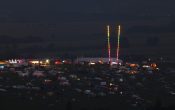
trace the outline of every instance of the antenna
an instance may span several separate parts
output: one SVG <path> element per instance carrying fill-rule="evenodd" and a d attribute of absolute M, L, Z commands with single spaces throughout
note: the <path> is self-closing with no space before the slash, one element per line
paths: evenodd
<path fill-rule="evenodd" d="M 119 24 L 118 29 L 118 34 L 117 38 L 118 36 L 117 40 L 118 38 L 117 45 L 117 50 L 116 57 L 117 57 L 116 60 L 117 65 L 119 62 L 119 56 L 120 44 L 120 38 L 121 26 Z"/>
<path fill-rule="evenodd" d="M 110 27 L 111 26 L 107 25 L 107 37 L 108 45 L 107 43 L 108 51 L 109 63 L 111 63 L 111 51 L 110 38 Z"/>

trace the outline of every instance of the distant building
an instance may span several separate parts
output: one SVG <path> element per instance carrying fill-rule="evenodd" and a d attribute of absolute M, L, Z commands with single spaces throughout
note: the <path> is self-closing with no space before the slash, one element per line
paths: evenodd
<path fill-rule="evenodd" d="M 16 67 L 27 66 L 28 64 L 28 62 L 24 59 L 13 59 L 6 61 L 8 62 L 10 67 Z"/>
<path fill-rule="evenodd" d="M 0 69 L 4 69 L 4 68 L 8 63 L 4 61 L 0 61 Z"/>
<path fill-rule="evenodd" d="M 87 58 L 77 58 L 75 61 L 75 63 L 80 63 L 80 64 L 85 62 L 95 64 L 97 63 L 102 64 L 108 64 L 109 62 L 109 58 L 97 58 L 99 57 L 94 58 L 90 57 L 85 57 Z M 115 64 L 116 62 L 116 58 L 111 58 L 111 64 Z M 119 61 L 119 64 L 121 64 L 123 63 L 123 61 L 119 59 L 118 63 Z"/>
<path fill-rule="evenodd" d="M 29 64 L 33 65 L 34 66 L 41 66 L 45 67 L 46 66 L 50 66 L 50 59 L 31 59 L 30 61 L 29 59 Z"/>

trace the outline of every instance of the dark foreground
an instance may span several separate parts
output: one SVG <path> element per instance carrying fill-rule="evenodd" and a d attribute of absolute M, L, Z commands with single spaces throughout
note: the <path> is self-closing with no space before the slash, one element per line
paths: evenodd
<path fill-rule="evenodd" d="M 124 72 L 117 72 L 117 70 L 109 69 L 109 66 L 80 66 L 70 65 L 68 66 L 55 67 L 53 72 L 53 68 L 47 69 L 41 69 L 45 72 L 45 76 L 39 77 L 33 76 L 31 75 L 23 77 L 18 75 L 16 72 L 7 71 L 1 71 L 0 76 L 0 110 L 10 110 L 14 109 L 23 110 L 157 110 L 171 110 L 175 109 L 175 72 L 168 69 L 164 69 L 157 72 L 149 73 L 140 70 L 138 74 L 127 74 Z M 51 69 L 53 73 L 56 71 L 56 74 L 51 74 Z"/>

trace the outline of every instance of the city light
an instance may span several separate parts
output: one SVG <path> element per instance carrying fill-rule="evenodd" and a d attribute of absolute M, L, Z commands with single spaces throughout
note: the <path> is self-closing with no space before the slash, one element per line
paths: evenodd
<path fill-rule="evenodd" d="M 49 63 L 51 61 L 48 59 L 46 59 L 46 63 Z"/>
<path fill-rule="evenodd" d="M 31 61 L 32 64 L 39 64 L 39 61 Z"/>

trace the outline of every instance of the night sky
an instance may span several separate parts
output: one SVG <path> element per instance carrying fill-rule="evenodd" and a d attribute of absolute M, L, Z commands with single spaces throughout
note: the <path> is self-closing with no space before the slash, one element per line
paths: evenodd
<path fill-rule="evenodd" d="M 116 40 L 115 29 L 117 25 L 121 24 L 122 28 L 121 48 L 121 54 L 125 55 L 136 54 L 140 54 L 155 55 L 155 53 L 161 55 L 175 55 L 175 54 L 172 50 L 174 49 L 175 45 L 174 39 L 175 33 L 175 6 L 174 8 L 175 0 L 52 0 L 48 1 L 44 0 L 0 0 L 0 30 L 1 46 L 0 53 L 3 55 L 15 53 L 16 56 L 21 55 L 29 55 L 34 52 L 37 55 L 58 55 L 67 54 L 97 56 L 105 56 L 106 50 L 106 39 L 105 26 L 109 24 L 112 26 L 112 47 L 114 48 L 116 44 Z"/>

